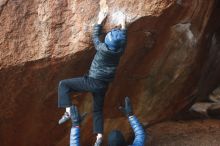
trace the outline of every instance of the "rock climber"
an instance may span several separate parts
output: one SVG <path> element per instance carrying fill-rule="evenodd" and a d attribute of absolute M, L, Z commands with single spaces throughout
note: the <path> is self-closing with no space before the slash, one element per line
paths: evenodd
<path fill-rule="evenodd" d="M 127 116 L 130 124 L 134 132 L 135 136 L 135 138 L 131 146 L 144 146 L 146 141 L 146 134 L 142 126 L 135 115 L 133 113 L 131 103 L 129 98 L 127 96 L 125 99 L 125 106 L 123 107 L 122 108 L 123 113 Z M 70 146 L 80 146 L 80 124 L 82 120 L 83 120 L 84 116 L 82 116 L 83 118 L 81 118 L 76 106 L 75 107 L 74 105 L 70 107 L 71 117 L 72 125 L 70 135 Z M 127 144 L 123 135 L 120 131 L 116 130 L 112 130 L 108 136 L 108 146 L 126 146 L 129 144 Z M 101 144 L 102 142 L 101 139 L 97 140 L 94 146 L 101 146 Z"/>
<path fill-rule="evenodd" d="M 125 49 L 127 40 L 126 29 L 126 16 L 120 21 L 121 28 L 117 29 L 113 29 L 107 33 L 103 42 L 100 41 L 99 36 L 101 35 L 102 25 L 103 22 L 107 16 L 107 12 L 103 11 L 100 11 L 98 17 L 98 22 L 94 25 L 92 38 L 96 52 L 96 53 L 90 67 L 88 74 L 83 76 L 70 79 L 61 80 L 59 83 L 58 92 L 58 107 L 62 108 L 66 108 L 66 111 L 62 117 L 59 121 L 59 125 L 63 123 L 70 119 L 71 115 L 70 108 L 72 105 L 71 98 L 69 94 L 73 92 L 91 92 L 93 96 L 93 130 L 96 135 L 97 133 L 97 139 L 101 139 L 103 131 L 103 109 L 104 99 L 109 83 L 114 79 L 115 73 L 121 57 Z"/>

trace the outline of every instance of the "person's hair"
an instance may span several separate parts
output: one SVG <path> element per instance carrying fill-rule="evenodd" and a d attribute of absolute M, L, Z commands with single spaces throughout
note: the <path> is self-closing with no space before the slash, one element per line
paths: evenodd
<path fill-rule="evenodd" d="M 108 146 L 126 146 L 126 144 L 125 139 L 123 135 L 120 131 L 116 130 L 113 130 L 113 132 L 112 130 L 108 136 Z"/>

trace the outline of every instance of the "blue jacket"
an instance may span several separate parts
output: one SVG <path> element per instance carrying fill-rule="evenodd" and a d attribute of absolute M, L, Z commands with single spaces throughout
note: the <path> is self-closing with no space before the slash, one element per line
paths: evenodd
<path fill-rule="evenodd" d="M 137 116 L 130 116 L 129 118 L 129 122 L 135 134 L 135 138 L 133 142 L 132 146 L 144 146 L 146 139 L 145 131 L 144 130 L 142 126 L 136 117 Z M 80 146 L 80 128 L 78 127 L 73 127 L 71 128 L 70 139 L 70 146 Z"/>
<path fill-rule="evenodd" d="M 145 133 L 145 132 L 142 126 L 138 120 L 136 116 L 130 116 L 129 119 L 130 124 L 135 134 L 135 138 L 133 142 L 132 146 L 144 146 L 146 138 Z"/>
<path fill-rule="evenodd" d="M 80 128 L 78 127 L 73 127 L 71 128 L 70 137 L 70 146 L 80 146 Z"/>
<path fill-rule="evenodd" d="M 96 24 L 93 29 L 93 33 L 92 37 L 93 41 L 96 51 L 96 53 L 92 62 L 89 72 L 89 76 L 93 78 L 108 82 L 112 81 L 114 77 L 116 70 L 120 60 L 120 58 L 124 52 L 125 46 L 122 48 L 120 48 L 116 51 L 109 50 L 106 44 L 101 42 L 99 39 L 99 37 L 101 34 L 102 25 L 100 25 Z M 125 34 L 126 34 L 126 30 L 122 30 Z"/>

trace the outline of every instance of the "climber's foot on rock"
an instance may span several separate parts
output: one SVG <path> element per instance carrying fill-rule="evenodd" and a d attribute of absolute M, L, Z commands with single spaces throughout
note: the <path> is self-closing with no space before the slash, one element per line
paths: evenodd
<path fill-rule="evenodd" d="M 60 119 L 58 123 L 61 124 L 62 124 L 69 120 L 70 119 L 70 115 L 66 112 L 65 112 L 61 119 Z"/>

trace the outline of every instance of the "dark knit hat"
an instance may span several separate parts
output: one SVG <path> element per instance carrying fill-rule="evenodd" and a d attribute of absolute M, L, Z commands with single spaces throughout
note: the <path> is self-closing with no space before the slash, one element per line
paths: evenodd
<path fill-rule="evenodd" d="M 113 29 L 109 32 L 108 32 L 105 38 L 105 43 L 108 47 L 111 50 L 115 51 L 115 50 L 120 48 L 124 46 L 125 46 L 126 40 L 126 34 L 124 33 L 125 32 L 119 29 Z"/>
<path fill-rule="evenodd" d="M 118 130 L 114 130 L 112 131 L 111 131 L 108 137 L 108 146 L 125 146 L 126 144 L 123 134 L 119 131 Z"/>

